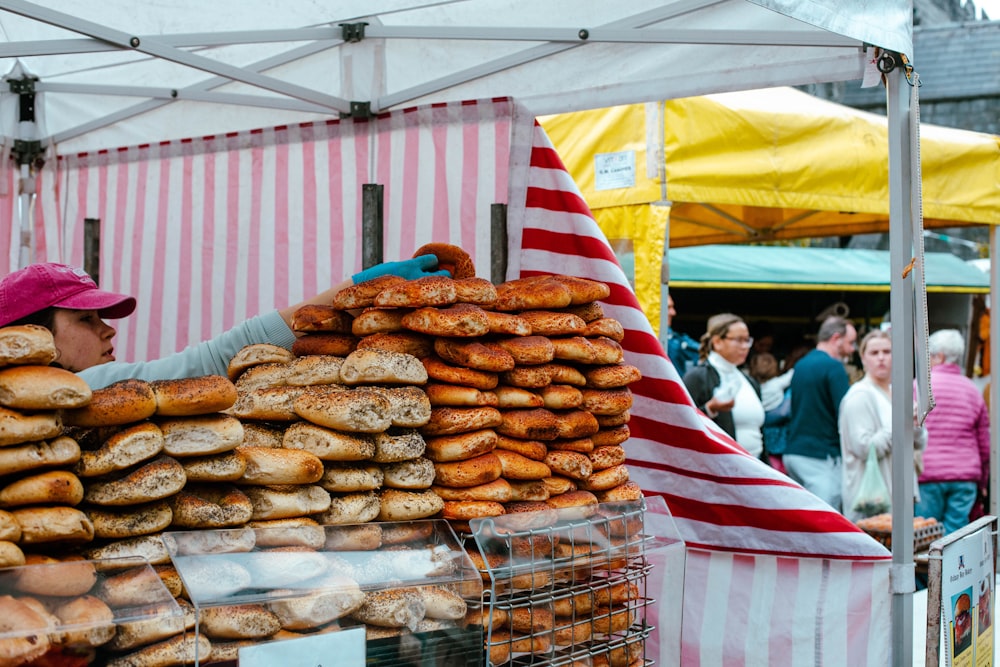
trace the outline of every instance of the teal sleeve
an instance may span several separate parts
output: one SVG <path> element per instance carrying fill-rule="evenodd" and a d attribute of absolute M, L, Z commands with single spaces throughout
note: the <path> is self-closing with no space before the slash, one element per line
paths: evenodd
<path fill-rule="evenodd" d="M 113 362 L 93 367 L 77 373 L 94 389 L 105 387 L 117 381 L 132 378 L 146 380 L 174 379 L 207 375 L 226 375 L 229 362 L 238 351 L 248 344 L 269 343 L 290 349 L 295 339 L 295 335 L 276 310 L 250 319 L 210 340 L 189 347 L 161 359 L 134 363 Z"/>

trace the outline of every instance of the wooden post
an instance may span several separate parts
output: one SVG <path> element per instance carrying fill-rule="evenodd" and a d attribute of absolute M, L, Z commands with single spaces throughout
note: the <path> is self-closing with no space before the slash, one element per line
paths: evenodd
<path fill-rule="evenodd" d="M 383 262 L 384 245 L 383 220 L 384 185 L 380 184 L 362 184 L 362 268 L 366 269 Z"/>
<path fill-rule="evenodd" d="M 97 284 L 99 282 L 100 266 L 100 219 L 94 218 L 85 218 L 84 223 L 84 269 Z"/>
<path fill-rule="evenodd" d="M 508 262 L 507 208 L 506 204 L 491 204 L 491 280 L 495 285 L 506 281 L 506 277 Z"/>

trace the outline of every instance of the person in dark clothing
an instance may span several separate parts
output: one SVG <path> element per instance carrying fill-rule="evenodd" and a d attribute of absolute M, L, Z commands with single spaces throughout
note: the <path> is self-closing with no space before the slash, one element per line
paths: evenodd
<path fill-rule="evenodd" d="M 782 460 L 790 477 L 838 511 L 841 511 L 842 477 L 840 438 L 838 424 L 839 406 L 850 385 L 844 361 L 855 353 L 858 332 L 850 322 L 839 316 L 825 318 L 818 331 L 816 347 L 797 362 L 790 386 L 791 394 L 791 410 L 785 453 Z"/>

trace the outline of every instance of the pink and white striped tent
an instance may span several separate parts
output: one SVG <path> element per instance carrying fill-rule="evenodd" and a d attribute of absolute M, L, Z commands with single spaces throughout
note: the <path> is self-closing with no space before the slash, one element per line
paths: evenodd
<path fill-rule="evenodd" d="M 469 250 L 483 276 L 490 266 L 489 209 L 494 202 L 509 204 L 511 276 L 556 272 L 603 280 L 613 286 L 605 311 L 625 325 L 627 361 L 641 368 L 644 378 L 634 386 L 629 471 L 649 495 L 662 495 L 687 546 L 682 625 L 679 642 L 661 641 L 662 663 L 692 665 L 769 664 L 888 664 L 889 619 L 889 553 L 811 495 L 744 452 L 695 409 L 641 310 L 611 249 L 541 127 L 519 106 L 507 98 L 409 109 L 366 120 L 330 121 L 68 156 L 46 166 L 39 183 L 35 232 L 41 259 L 82 263 L 82 220 L 102 220 L 101 284 L 139 297 L 138 312 L 119 323 L 118 358 L 131 360 L 162 356 L 221 331 L 245 317 L 292 302 L 359 269 L 360 185 L 368 181 L 385 184 L 385 258 L 404 258 L 429 240 L 453 242 Z M 9 233 L 15 216 L 0 218 L 0 233 Z"/>

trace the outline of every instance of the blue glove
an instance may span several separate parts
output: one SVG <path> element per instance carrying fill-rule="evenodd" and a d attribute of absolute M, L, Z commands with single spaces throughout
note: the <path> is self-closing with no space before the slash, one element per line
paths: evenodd
<path fill-rule="evenodd" d="M 386 262 L 370 267 L 352 276 L 353 283 L 358 284 L 385 275 L 396 275 L 410 280 L 428 276 L 450 276 L 447 270 L 431 271 L 439 264 L 436 255 L 428 254 L 406 260 Z"/>

